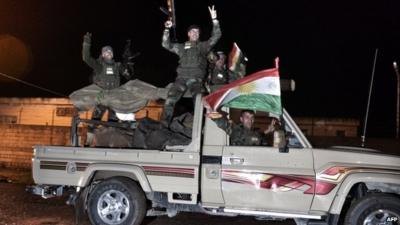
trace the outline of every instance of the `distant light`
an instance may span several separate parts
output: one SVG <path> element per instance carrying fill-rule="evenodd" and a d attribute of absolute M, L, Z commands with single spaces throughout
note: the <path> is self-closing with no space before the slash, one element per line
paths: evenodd
<path fill-rule="evenodd" d="M 3 34 L 5 35 L 0 35 L 0 64 L 1 72 L 14 77 L 21 78 L 31 71 L 32 65 L 32 53 L 30 49 L 24 42 L 13 36 L 8 34 Z M 7 82 L 14 81 L 0 76 L 0 82 Z"/>

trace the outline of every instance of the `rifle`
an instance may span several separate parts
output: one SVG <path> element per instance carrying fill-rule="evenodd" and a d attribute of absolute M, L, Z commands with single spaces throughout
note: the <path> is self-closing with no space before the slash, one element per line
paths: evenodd
<path fill-rule="evenodd" d="M 169 19 L 172 23 L 172 32 L 173 34 L 172 39 L 175 43 L 176 41 L 176 20 L 175 5 L 174 0 L 167 0 L 167 3 L 168 9 L 163 8 L 165 7 L 160 7 L 160 9 L 164 14 L 168 16 L 168 21 Z"/>
<path fill-rule="evenodd" d="M 140 52 L 136 52 L 135 54 L 132 53 L 131 48 L 131 40 L 127 40 L 126 42 L 122 56 L 122 61 L 123 65 L 125 68 L 123 73 L 124 77 L 128 80 L 134 75 L 134 67 L 133 69 L 134 64 L 133 60 L 138 56 L 140 55 Z"/>

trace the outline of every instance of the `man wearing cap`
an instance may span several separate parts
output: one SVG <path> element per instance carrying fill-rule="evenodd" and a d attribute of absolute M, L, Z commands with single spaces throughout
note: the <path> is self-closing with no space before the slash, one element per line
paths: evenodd
<path fill-rule="evenodd" d="M 83 38 L 82 55 L 83 60 L 87 65 L 93 69 L 93 83 L 99 87 L 102 91 L 100 91 L 97 97 L 97 102 L 100 103 L 102 96 L 103 90 L 111 90 L 120 87 L 120 77 L 123 76 L 127 79 L 129 79 L 130 75 L 125 67 L 120 63 L 114 61 L 113 56 L 113 50 L 111 46 L 104 46 L 101 50 L 101 54 L 97 60 L 92 57 L 90 53 L 91 41 L 91 33 L 86 33 Z M 96 105 L 92 115 L 92 119 L 97 120 L 101 120 L 101 118 L 107 109 L 108 108 L 100 104 L 97 104 Z M 114 110 L 108 110 L 109 112 L 108 120 L 114 121 L 118 120 L 115 115 Z"/>
<path fill-rule="evenodd" d="M 90 54 L 91 40 L 91 33 L 86 33 L 83 38 L 82 55 L 83 60 L 87 65 L 93 69 L 93 84 L 78 90 L 70 94 L 70 99 L 78 111 L 85 111 L 94 108 L 91 120 L 101 120 L 105 112 L 108 110 L 108 121 L 118 121 L 116 113 L 104 99 L 109 98 L 117 94 L 113 93 L 118 91 L 117 95 L 123 95 L 130 96 L 128 92 L 120 89 L 120 76 L 124 76 L 129 81 L 130 75 L 126 67 L 120 63 L 113 60 L 113 49 L 109 46 L 104 46 L 98 59 L 94 59 Z M 93 124 L 89 124 L 87 136 L 87 144 L 91 144 L 94 137 L 94 129 L 97 127 Z"/>
<path fill-rule="evenodd" d="M 228 72 L 226 66 L 226 57 L 225 53 L 221 51 L 217 51 L 215 54 L 215 52 L 211 52 L 208 56 L 209 64 L 209 74 L 208 81 L 210 85 L 218 85 L 227 84 L 228 82 Z"/>
<path fill-rule="evenodd" d="M 221 36 L 221 32 L 216 11 L 213 6 L 209 8 L 213 26 L 211 37 L 206 41 L 199 41 L 200 29 L 197 25 L 190 25 L 187 31 L 188 39 L 185 43 L 170 43 L 170 29 L 172 26 L 172 21 L 169 20 L 165 22 L 165 29 L 162 38 L 162 46 L 169 51 L 173 52 L 179 56 L 179 64 L 177 68 L 177 77 L 173 85 L 169 91 L 168 96 L 166 100 L 161 118 L 162 122 L 168 126 L 172 118 L 175 104 L 182 96 L 186 90 L 190 91 L 193 98 L 197 93 L 201 93 L 203 89 L 203 81 L 206 74 L 207 62 L 207 54 L 220 38 Z"/>

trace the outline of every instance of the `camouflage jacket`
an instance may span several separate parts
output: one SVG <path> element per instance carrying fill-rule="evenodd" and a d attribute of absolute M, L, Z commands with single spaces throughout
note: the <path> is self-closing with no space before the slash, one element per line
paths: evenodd
<path fill-rule="evenodd" d="M 230 121 L 223 117 L 218 119 L 212 119 L 216 122 L 217 126 L 224 130 L 229 136 L 230 134 L 230 145 L 251 146 L 255 146 L 266 145 L 266 140 L 262 133 L 254 129 L 249 129 L 245 128 L 242 124 L 236 124 Z"/>
<path fill-rule="evenodd" d="M 190 74 L 195 74 L 195 76 L 204 76 L 202 77 L 195 77 L 203 79 L 206 72 L 207 64 L 207 54 L 220 38 L 222 36 L 218 20 L 213 20 L 213 28 L 211 37 L 206 41 L 198 41 L 194 42 L 188 41 L 184 43 L 171 43 L 170 38 L 170 33 L 169 29 L 165 29 L 163 34 L 162 41 L 162 46 L 169 51 L 174 53 L 179 56 L 179 65 L 177 69 L 178 75 L 185 74 L 186 70 L 190 70 Z"/>
<path fill-rule="evenodd" d="M 127 79 L 129 79 L 129 75 L 126 73 L 126 69 L 121 63 L 112 61 L 113 62 L 108 63 L 101 59 L 101 57 L 97 60 L 92 57 L 90 53 L 90 49 L 91 45 L 87 42 L 83 42 L 82 52 L 82 56 L 83 60 L 87 65 L 93 69 L 94 76 L 93 79 L 93 83 L 104 89 L 110 90 L 116 88 L 120 86 L 120 77 L 123 76 Z"/>

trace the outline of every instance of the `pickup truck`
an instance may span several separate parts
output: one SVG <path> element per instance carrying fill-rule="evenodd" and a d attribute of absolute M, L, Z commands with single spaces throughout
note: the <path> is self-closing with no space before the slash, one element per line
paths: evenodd
<path fill-rule="evenodd" d="M 229 216 L 247 215 L 266 220 L 293 219 L 299 225 L 311 224 L 382 225 L 398 225 L 400 217 L 400 157 L 386 154 L 376 150 L 352 147 L 337 147 L 329 149 L 313 148 L 296 124 L 285 110 L 283 114 L 285 141 L 280 147 L 266 146 L 229 146 L 229 136 L 215 122 L 206 116 L 202 101 L 202 96 L 198 95 L 195 102 L 191 144 L 182 146 L 171 146 L 165 150 L 47 146 L 34 146 L 32 165 L 32 171 L 35 184 L 31 191 L 46 198 L 59 195 L 70 194 L 68 202 L 76 207 L 77 211 L 87 213 L 92 224 L 140 224 L 145 216 L 167 215 L 171 217 L 180 212 L 198 212 L 212 215 Z"/>

